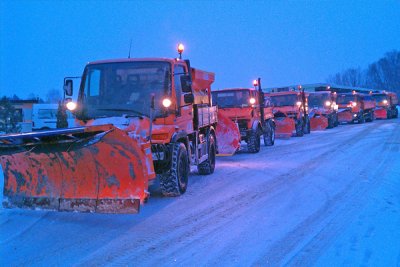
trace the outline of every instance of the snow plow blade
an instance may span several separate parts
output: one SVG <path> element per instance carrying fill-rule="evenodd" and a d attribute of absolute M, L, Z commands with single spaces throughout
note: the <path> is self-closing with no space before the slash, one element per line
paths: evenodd
<path fill-rule="evenodd" d="M 344 111 L 342 111 L 338 113 L 338 122 L 341 123 L 349 123 L 353 121 L 353 116 L 351 112 L 346 110 Z"/>
<path fill-rule="evenodd" d="M 310 127 L 312 131 L 315 131 L 326 130 L 328 126 L 328 119 L 322 115 L 316 115 L 310 119 Z"/>
<path fill-rule="evenodd" d="M 275 133 L 276 138 L 289 138 L 296 132 L 295 127 L 295 122 L 292 118 L 286 117 L 275 117 L 275 122 L 276 126 Z"/>
<path fill-rule="evenodd" d="M 376 119 L 387 119 L 387 113 L 386 109 L 380 108 L 376 108 L 374 111 L 374 115 Z"/>
<path fill-rule="evenodd" d="M 128 134 L 111 125 L 102 125 L 31 133 L 0 136 L 0 161 L 4 174 L 4 195 L 3 206 L 9 208 L 38 208 L 62 211 L 96 212 L 103 213 L 139 213 L 140 204 L 147 196 L 148 180 L 155 177 L 151 156 L 150 144 L 140 145 L 138 141 L 128 136 Z"/>
<path fill-rule="evenodd" d="M 218 152 L 217 156 L 230 156 L 234 154 L 240 147 L 240 142 L 241 138 L 239 128 L 237 124 L 227 117 L 218 112 L 218 122 L 216 130 L 216 135 L 218 147 Z"/>

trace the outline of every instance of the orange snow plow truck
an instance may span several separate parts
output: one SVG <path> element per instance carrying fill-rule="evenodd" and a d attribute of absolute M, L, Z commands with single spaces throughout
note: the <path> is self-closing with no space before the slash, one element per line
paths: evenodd
<path fill-rule="evenodd" d="M 264 108 L 264 95 L 261 90 L 260 79 L 254 81 L 254 86 L 259 86 L 258 90 L 254 88 L 241 88 L 225 89 L 212 92 L 213 104 L 218 105 L 218 122 L 227 120 L 235 123 L 238 125 L 239 131 L 237 135 L 235 131 L 231 136 L 237 137 L 238 142 L 236 142 L 236 151 L 240 146 L 240 141 L 245 141 L 247 144 L 248 152 L 253 153 L 259 153 L 261 144 L 260 138 L 263 136 L 264 146 L 270 146 L 274 145 L 275 137 L 275 125 L 271 108 Z M 219 142 L 227 142 L 235 139 L 231 138 L 226 140 L 227 130 L 219 124 L 216 132 Z M 232 147 L 229 142 L 228 150 L 220 151 L 219 149 L 220 154 L 230 154 L 233 152 L 229 149 Z M 232 127 L 229 125 L 229 132 L 232 132 Z"/>
<path fill-rule="evenodd" d="M 148 59 L 127 59 L 100 61 L 89 63 L 84 70 L 78 94 L 77 103 L 70 102 L 66 105 L 73 110 L 80 127 L 31 133 L 0 136 L 0 160 L 4 173 L 5 182 L 3 206 L 8 207 L 41 208 L 53 210 L 110 213 L 137 213 L 141 204 L 148 198 L 148 184 L 158 177 L 161 191 L 166 196 L 177 196 L 184 193 L 187 188 L 190 165 L 197 165 L 198 173 L 206 175 L 214 172 L 217 147 L 215 128 L 217 121 L 217 108 L 211 106 L 211 85 L 214 80 L 214 74 L 192 68 L 188 60 L 156 58 Z M 72 96 L 73 88 L 72 80 L 65 80 L 64 90 L 67 96 Z"/>
<path fill-rule="evenodd" d="M 398 118 L 398 111 L 396 107 L 398 104 L 398 99 L 396 93 L 383 91 L 384 92 L 378 93 L 372 93 L 371 95 L 374 100 L 375 100 L 376 104 L 376 106 L 374 112 L 375 118 L 380 119 L 385 119 Z"/>
<path fill-rule="evenodd" d="M 300 137 L 304 135 L 310 133 L 310 121 L 308 115 L 308 110 L 307 97 L 305 92 L 300 88 L 299 92 L 293 91 L 288 91 L 274 92 L 267 94 L 265 101 L 270 103 L 273 108 L 273 112 L 275 120 L 276 126 L 276 137 L 281 138 L 288 138 L 292 136 L 296 136 Z"/>
<path fill-rule="evenodd" d="M 375 116 L 374 117 L 375 102 L 370 95 L 354 92 L 350 93 L 337 93 L 338 115 L 338 119 L 339 123 L 353 123 L 357 121 L 358 123 L 371 122 L 374 120 Z"/>
<path fill-rule="evenodd" d="M 319 130 L 324 130 L 328 128 L 332 128 L 338 126 L 338 120 L 337 113 L 338 107 L 336 103 L 336 94 L 329 91 L 323 91 L 319 92 L 310 92 L 308 95 L 308 100 L 310 123 L 310 127 L 312 131 Z"/>

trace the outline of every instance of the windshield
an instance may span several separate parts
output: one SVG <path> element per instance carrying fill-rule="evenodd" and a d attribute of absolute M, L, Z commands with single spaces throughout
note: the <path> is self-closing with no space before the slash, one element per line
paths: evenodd
<path fill-rule="evenodd" d="M 296 94 L 292 94 L 288 95 L 283 95 L 271 96 L 271 102 L 275 107 L 288 106 L 294 106 L 298 100 L 298 98 Z"/>
<path fill-rule="evenodd" d="M 167 96 L 171 96 L 169 79 L 170 69 L 170 64 L 166 62 L 159 62 L 140 61 L 136 62 L 131 62 L 109 63 L 88 65 L 85 71 L 83 79 L 84 90 L 80 97 L 82 99 L 84 110 L 82 115 L 89 118 L 104 117 L 127 115 L 138 115 L 149 116 L 150 113 L 151 95 L 155 94 L 155 102 L 156 116 L 162 109 L 162 99 Z"/>
<path fill-rule="evenodd" d="M 377 105 L 383 105 L 383 101 L 385 100 L 388 101 L 388 99 L 387 95 L 383 94 L 380 94 L 376 95 L 371 95 L 372 97 L 375 101 Z"/>
<path fill-rule="evenodd" d="M 355 96 L 353 95 L 339 95 L 337 98 L 337 104 L 349 104 L 350 101 L 355 102 L 356 100 Z"/>
<path fill-rule="evenodd" d="M 311 107 L 321 107 L 325 106 L 325 102 L 330 100 L 330 98 L 329 94 L 310 94 L 308 97 L 308 105 Z"/>
<path fill-rule="evenodd" d="M 212 92 L 212 99 L 214 104 L 219 106 L 220 107 L 240 107 L 243 105 L 247 106 L 250 105 L 249 102 L 250 93 L 249 90 L 234 90 L 230 91 L 216 91 Z"/>

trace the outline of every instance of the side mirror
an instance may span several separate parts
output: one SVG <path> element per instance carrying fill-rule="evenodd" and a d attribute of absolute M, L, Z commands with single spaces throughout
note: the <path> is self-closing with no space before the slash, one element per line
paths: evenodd
<path fill-rule="evenodd" d="M 194 95 L 191 93 L 187 94 L 185 94 L 184 97 L 184 101 L 186 104 L 190 104 L 194 103 Z"/>
<path fill-rule="evenodd" d="M 182 92 L 189 93 L 193 92 L 192 91 L 192 86 L 191 88 L 192 83 L 191 78 L 189 75 L 183 75 L 179 77 L 181 78 L 180 79 L 182 88 Z"/>
<path fill-rule="evenodd" d="M 64 88 L 65 95 L 70 96 L 74 95 L 73 94 L 73 81 L 70 79 L 66 80 L 65 79 Z"/>

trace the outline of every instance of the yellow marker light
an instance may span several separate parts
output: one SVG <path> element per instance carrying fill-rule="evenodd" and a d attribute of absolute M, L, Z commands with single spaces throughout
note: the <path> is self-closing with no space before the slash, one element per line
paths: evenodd
<path fill-rule="evenodd" d="M 326 101 L 325 104 L 325 106 L 329 107 L 330 105 L 331 107 L 331 102 L 330 101 Z"/>
<path fill-rule="evenodd" d="M 164 100 L 163 98 L 162 105 L 166 108 L 170 107 L 172 103 L 170 99 L 166 98 Z"/>
<path fill-rule="evenodd" d="M 250 98 L 249 101 L 249 103 L 253 105 L 254 104 L 256 103 L 256 99 L 254 98 Z"/>
<path fill-rule="evenodd" d="M 178 48 L 178 52 L 179 54 L 183 53 L 184 49 L 184 45 L 181 43 L 179 44 L 177 50 Z"/>
<path fill-rule="evenodd" d="M 257 80 L 253 80 L 253 86 L 258 86 L 258 81 Z"/>
<path fill-rule="evenodd" d="M 71 101 L 67 103 L 66 106 L 68 110 L 72 111 L 76 109 L 77 108 L 77 104 L 74 102 Z"/>

